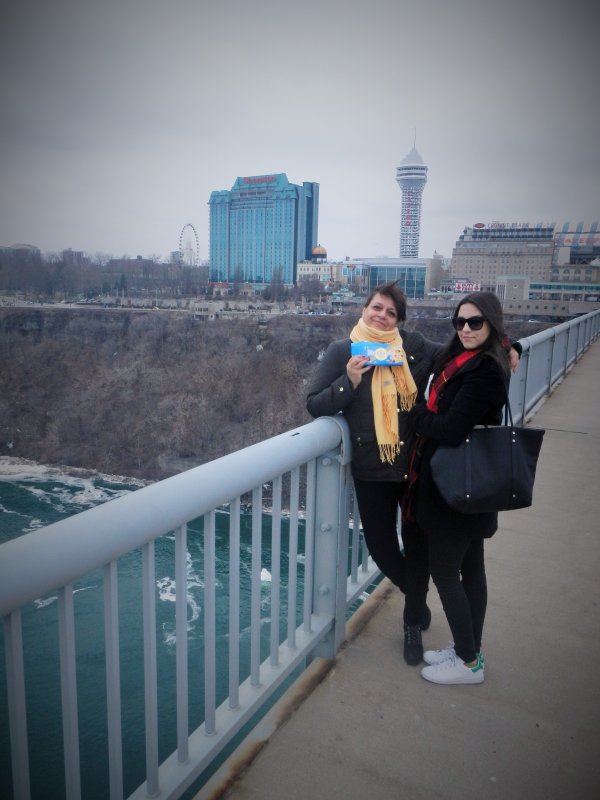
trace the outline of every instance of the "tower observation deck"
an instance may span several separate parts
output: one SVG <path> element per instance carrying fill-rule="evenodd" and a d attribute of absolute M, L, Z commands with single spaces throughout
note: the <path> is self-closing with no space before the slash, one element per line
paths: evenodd
<path fill-rule="evenodd" d="M 400 229 L 400 246 L 399 253 L 400 257 L 417 258 L 419 254 L 420 221 L 421 213 L 421 200 L 423 189 L 427 180 L 428 168 L 414 146 L 396 169 L 396 179 L 402 191 L 401 222 Z"/>

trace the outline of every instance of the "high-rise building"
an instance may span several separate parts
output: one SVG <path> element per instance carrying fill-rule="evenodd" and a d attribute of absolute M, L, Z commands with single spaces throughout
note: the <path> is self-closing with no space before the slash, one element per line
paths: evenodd
<path fill-rule="evenodd" d="M 591 222 L 566 222 L 556 224 L 554 232 L 555 249 L 551 276 L 552 280 L 592 280 L 592 265 L 594 261 L 600 258 L 600 221 L 596 220 Z"/>
<path fill-rule="evenodd" d="M 564 315 L 586 312 L 599 306 L 600 288 L 598 281 L 600 262 L 600 222 L 534 223 L 478 223 L 465 229 L 453 249 L 451 270 L 456 292 L 467 281 L 473 282 L 483 290 L 496 291 L 508 313 Z"/>
<path fill-rule="evenodd" d="M 231 190 L 213 191 L 209 200 L 210 216 L 210 280 L 220 282 L 247 282 L 264 286 L 274 281 L 288 285 L 295 284 L 297 262 L 311 259 L 313 248 L 317 245 L 319 184 L 312 182 L 296 185 L 289 182 L 285 173 L 237 178 Z"/>
<path fill-rule="evenodd" d="M 427 181 L 428 168 L 414 146 L 396 169 L 396 179 L 402 191 L 401 219 L 400 232 L 400 245 L 399 252 L 400 258 L 418 258 L 419 250 L 421 207 L 422 192 Z"/>
<path fill-rule="evenodd" d="M 497 275 L 527 276 L 533 280 L 549 280 L 554 251 L 554 223 L 549 224 L 509 223 L 493 222 L 488 224 L 481 223 L 465 228 L 453 250 L 451 271 L 455 281 L 473 281 L 486 291 L 495 291 Z"/>

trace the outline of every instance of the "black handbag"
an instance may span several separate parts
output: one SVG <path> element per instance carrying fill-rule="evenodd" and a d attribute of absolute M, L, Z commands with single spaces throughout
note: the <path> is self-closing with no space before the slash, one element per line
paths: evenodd
<path fill-rule="evenodd" d="M 454 447 L 439 446 L 432 456 L 430 466 L 433 480 L 444 501 L 454 510 L 467 514 L 499 511 L 523 508 L 531 505 L 537 464 L 545 429 L 522 427 L 513 425 L 512 413 L 507 395 L 504 419 L 504 425 L 475 427 L 463 442 Z"/>

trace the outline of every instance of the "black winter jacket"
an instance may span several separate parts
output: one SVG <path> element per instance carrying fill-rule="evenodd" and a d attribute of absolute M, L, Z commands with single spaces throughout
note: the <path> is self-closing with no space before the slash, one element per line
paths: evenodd
<path fill-rule="evenodd" d="M 413 502 L 419 526 L 425 530 L 432 529 L 489 537 L 496 531 L 498 520 L 497 513 L 465 514 L 451 510 L 442 498 L 433 482 L 430 465 L 431 458 L 438 445 L 454 446 L 459 444 L 476 425 L 487 424 L 493 425 L 501 423 L 503 406 L 506 398 L 505 387 L 510 374 L 507 366 L 506 371 L 490 356 L 484 353 L 473 358 L 449 380 L 438 395 L 438 413 L 427 410 L 425 402 L 420 403 L 408 414 L 408 422 L 411 430 L 425 437 Z"/>
<path fill-rule="evenodd" d="M 407 412 L 399 411 L 399 430 L 402 443 L 400 452 L 393 464 L 383 463 L 380 458 L 375 432 L 371 387 L 372 370 L 365 373 L 358 387 L 354 389 L 347 375 L 346 366 L 351 356 L 351 343 L 349 338 L 332 342 L 318 366 L 308 391 L 307 408 L 312 417 L 317 417 L 342 413 L 348 422 L 352 443 L 352 473 L 355 478 L 370 481 L 407 481 L 407 459 L 412 439 L 408 434 L 406 423 Z M 400 331 L 409 366 L 418 390 L 418 398 L 422 397 L 435 359 L 444 345 L 427 340 L 418 332 Z"/>

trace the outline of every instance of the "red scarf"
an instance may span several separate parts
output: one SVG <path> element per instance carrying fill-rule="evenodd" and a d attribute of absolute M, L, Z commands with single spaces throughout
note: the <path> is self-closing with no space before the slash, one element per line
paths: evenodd
<path fill-rule="evenodd" d="M 434 413 L 438 413 L 438 398 L 440 390 L 462 367 L 466 363 L 473 357 L 481 352 L 479 348 L 474 350 L 466 350 L 451 359 L 435 379 L 431 382 L 427 404 L 427 408 Z"/>
<path fill-rule="evenodd" d="M 474 350 L 464 351 L 451 359 L 432 382 L 429 388 L 429 394 L 427 402 L 427 409 L 433 413 L 438 413 L 438 403 L 440 391 L 451 378 L 472 358 L 481 352 L 480 348 Z M 408 459 L 408 479 L 409 485 L 402 504 L 404 518 L 408 521 L 413 521 L 415 517 L 414 512 L 414 497 L 416 483 L 418 479 L 423 448 L 425 437 L 418 433 Z"/>

